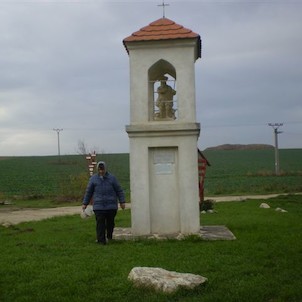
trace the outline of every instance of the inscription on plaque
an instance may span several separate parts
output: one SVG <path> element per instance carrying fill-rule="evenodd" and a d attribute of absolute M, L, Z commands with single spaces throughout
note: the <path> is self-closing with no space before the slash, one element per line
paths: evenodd
<path fill-rule="evenodd" d="M 154 156 L 153 161 L 155 170 L 155 174 L 172 174 L 173 172 L 173 168 L 175 159 L 174 152 L 170 150 L 157 150 L 154 152 Z"/>

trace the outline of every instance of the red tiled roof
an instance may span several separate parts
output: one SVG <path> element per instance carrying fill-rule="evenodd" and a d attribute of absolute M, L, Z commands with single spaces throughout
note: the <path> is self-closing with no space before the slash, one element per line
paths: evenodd
<path fill-rule="evenodd" d="M 161 18 L 140 29 L 139 31 L 135 32 L 130 36 L 124 39 L 124 42 L 140 41 L 159 40 L 167 39 L 190 38 L 197 38 L 199 35 L 193 32 L 192 30 L 185 28 L 181 25 L 177 24 L 173 21 L 166 18 Z"/>
<path fill-rule="evenodd" d="M 200 44 L 200 36 L 196 33 L 191 30 L 184 27 L 167 18 L 161 18 L 140 29 L 139 31 L 135 32 L 130 36 L 125 38 L 123 42 L 128 52 L 126 44 L 128 42 L 153 41 L 158 40 L 183 39 L 192 39 L 197 38 Z M 200 45 L 199 47 L 199 52 L 198 56 L 200 57 Z"/>

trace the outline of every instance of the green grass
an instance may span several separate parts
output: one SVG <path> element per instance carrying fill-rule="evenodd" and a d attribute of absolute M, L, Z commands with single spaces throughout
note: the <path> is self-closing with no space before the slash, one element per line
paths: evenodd
<path fill-rule="evenodd" d="M 61 156 L 60 162 L 56 156 L 30 157 L 10 157 L 0 158 L 0 196 L 11 198 L 16 196 L 20 199 L 37 199 L 46 198 L 56 200 L 62 195 L 61 201 L 66 202 L 72 193 L 80 201 L 83 195 L 89 178 L 88 169 L 85 157 L 81 155 L 70 155 L 68 156 Z M 129 200 L 129 154 L 104 154 L 98 155 L 97 160 L 102 160 L 106 161 L 110 171 L 117 176 Z"/>
<path fill-rule="evenodd" d="M 261 194 L 278 193 L 289 193 L 302 192 L 302 149 L 280 149 L 280 162 L 281 176 L 274 176 L 274 150 L 245 150 L 211 151 L 203 152 L 211 164 L 207 169 L 205 183 L 205 196 Z M 71 202 L 81 202 L 89 176 L 85 157 L 80 155 L 69 155 L 61 157 L 61 161 L 55 156 L 33 157 L 12 157 L 0 158 L 0 201 L 6 198 L 24 200 L 40 200 L 45 199 L 55 204 Z M 129 154 L 102 154 L 97 156 L 97 161 L 102 160 L 106 161 L 110 171 L 117 177 L 125 191 L 126 199 L 130 202 Z"/>
<path fill-rule="evenodd" d="M 302 149 L 279 149 L 280 165 L 280 176 L 274 176 L 274 150 L 252 150 L 206 151 L 204 153 L 211 165 L 207 169 L 205 181 L 205 196 L 226 195 L 241 195 L 279 193 L 285 193 L 302 192 Z"/>
<path fill-rule="evenodd" d="M 201 215 L 201 225 L 226 225 L 238 239 L 234 241 L 206 241 L 192 238 L 181 241 L 174 240 L 162 241 L 147 240 L 131 241 L 120 241 L 104 247 L 95 244 L 95 219 L 82 220 L 77 216 L 54 218 L 39 222 L 29 222 L 6 228 L 0 227 L 0 301 L 10 302 L 45 301 L 62 302 L 76 301 L 207 301 L 252 301 L 301 301 L 302 297 L 302 242 L 301 195 L 288 195 L 264 201 L 271 205 L 271 209 L 259 209 L 261 200 L 250 200 L 242 202 L 215 203 L 216 214 Z M 144 266 L 161 267 L 169 270 L 199 274 L 208 278 L 208 283 L 191 291 L 181 290 L 172 295 L 157 294 L 151 290 L 134 288 L 127 278 L 130 271 L 134 266 Z M 130 210 L 117 212 L 116 226 L 125 227 L 130 226 Z M 276 207 L 287 209 L 288 213 L 275 212 Z"/>

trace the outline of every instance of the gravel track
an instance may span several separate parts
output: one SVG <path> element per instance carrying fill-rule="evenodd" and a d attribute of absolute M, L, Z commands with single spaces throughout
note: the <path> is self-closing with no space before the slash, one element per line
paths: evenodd
<path fill-rule="evenodd" d="M 20 209 L 12 208 L 8 205 L 0 205 L 0 225 L 7 226 L 13 225 L 24 222 L 33 221 L 37 221 L 50 218 L 57 216 L 80 215 L 81 211 L 82 211 L 81 206 L 61 207 L 54 208 L 32 209 Z M 217 202 L 238 201 L 242 201 L 248 199 L 267 199 L 275 197 L 282 194 L 270 194 L 268 195 L 259 195 L 237 196 L 209 197 L 204 199 L 211 199 Z M 129 209 L 131 206 L 128 202 L 125 207 Z"/>

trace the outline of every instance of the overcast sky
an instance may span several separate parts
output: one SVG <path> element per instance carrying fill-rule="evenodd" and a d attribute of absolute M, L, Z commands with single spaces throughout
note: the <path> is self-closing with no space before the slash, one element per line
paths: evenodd
<path fill-rule="evenodd" d="M 129 152 L 129 142 L 125 127 L 129 122 L 130 101 L 129 96 L 129 57 L 121 41 L 127 36 L 163 16 L 160 0 L 144 1 L 60 0 L 0 1 L 0 156 L 39 155 L 54 155 L 58 153 L 57 134 L 53 129 L 60 129 L 60 154 L 77 154 L 79 141 L 83 141 L 88 149 L 95 149 L 99 153 L 119 153 Z M 302 1 L 280 0 L 247 1 L 243 0 L 197 1 L 177 1 L 169 0 L 166 9 L 166 17 L 200 34 L 202 41 L 202 58 L 195 62 L 197 120 L 202 125 L 198 144 L 200 149 L 223 144 L 274 144 L 273 128 L 267 123 L 285 123 L 280 129 L 283 133 L 278 136 L 280 148 L 302 148 Z"/>

